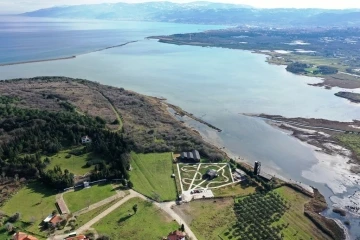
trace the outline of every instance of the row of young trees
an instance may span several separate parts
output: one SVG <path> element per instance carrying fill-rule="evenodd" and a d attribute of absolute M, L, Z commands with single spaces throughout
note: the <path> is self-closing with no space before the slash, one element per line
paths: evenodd
<path fill-rule="evenodd" d="M 73 185 L 73 175 L 66 169 L 62 170 L 59 167 L 46 171 L 46 164 L 41 158 L 42 155 L 50 156 L 65 148 L 80 144 L 80 140 L 82 136 L 87 135 L 91 136 L 93 142 L 86 147 L 86 151 L 91 151 L 107 160 L 104 167 L 93 173 L 92 179 L 107 178 L 129 178 L 126 168 L 129 163 L 128 147 L 121 134 L 108 131 L 105 128 L 105 122 L 100 118 L 94 118 L 80 115 L 75 112 L 53 112 L 18 108 L 7 105 L 5 106 L 0 106 L 0 119 L 1 134 L 5 140 L 2 143 L 0 147 L 0 169 L 8 176 L 13 176 L 17 174 L 19 177 L 32 178 L 39 178 L 47 184 L 58 189 L 62 189 Z"/>

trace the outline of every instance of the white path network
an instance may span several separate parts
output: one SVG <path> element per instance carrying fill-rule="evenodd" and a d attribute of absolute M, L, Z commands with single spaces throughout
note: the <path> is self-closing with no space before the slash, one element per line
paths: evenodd
<path fill-rule="evenodd" d="M 212 189 L 224 187 L 238 182 L 239 181 L 234 181 L 233 177 L 232 177 L 230 165 L 226 163 L 200 163 L 195 165 L 191 164 L 186 164 L 185 166 L 179 167 L 179 164 L 177 165 L 180 183 L 182 192 L 187 191 L 198 189 Z M 223 177 L 222 181 L 211 180 L 213 181 L 206 180 L 208 179 L 203 180 L 203 176 L 199 169 L 211 168 L 217 171 L 220 174 L 218 175 Z M 181 178 L 181 172 L 188 173 L 192 173 L 194 177 L 190 178 Z M 228 167 L 231 179 L 225 174 Z M 211 188 L 211 185 L 216 184 L 220 184 L 222 183 L 224 184 L 216 186 Z M 184 184 L 189 185 L 188 189 L 184 189 Z M 199 183 L 195 184 L 194 181 L 202 181 Z M 201 186 L 208 181 L 205 187 Z"/>

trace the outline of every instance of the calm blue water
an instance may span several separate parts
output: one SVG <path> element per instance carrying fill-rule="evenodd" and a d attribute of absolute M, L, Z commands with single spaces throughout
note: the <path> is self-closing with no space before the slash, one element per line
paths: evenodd
<path fill-rule="evenodd" d="M 279 114 L 290 117 L 312 117 L 336 120 L 351 120 L 360 118 L 359 106 L 333 95 L 339 89 L 327 90 L 308 86 L 307 83 L 315 83 L 318 79 L 297 76 L 287 72 L 283 66 L 273 66 L 265 63 L 265 56 L 243 51 L 225 49 L 161 44 L 153 40 L 145 40 L 144 38 L 153 35 L 193 32 L 221 28 L 217 26 L 208 26 L 164 23 L 114 22 L 77 22 L 42 19 L 0 19 L 0 63 L 42 59 L 75 55 L 90 52 L 97 49 L 130 41 L 139 40 L 139 42 L 113 49 L 79 56 L 75 59 L 0 67 L 0 79 L 49 75 L 56 75 L 89 79 L 105 84 L 122 87 L 153 96 L 165 97 L 170 102 L 202 118 L 223 130 L 221 134 L 193 121 L 188 121 L 190 125 L 198 129 L 209 141 L 224 147 L 234 155 L 245 157 L 248 162 L 262 161 L 264 168 L 274 173 L 317 187 L 328 198 L 334 194 L 320 178 L 311 180 L 304 177 L 303 173 L 319 162 L 312 150 L 295 139 L 272 127 L 261 120 L 244 116 L 240 113 L 258 113 Z M 353 191 L 354 186 L 348 186 L 340 181 L 341 175 L 335 168 L 333 172 L 321 172 L 335 182 L 344 185 Z M 352 235 L 357 232 L 356 228 L 351 228 Z M 343 196 L 347 194 L 335 194 Z"/>

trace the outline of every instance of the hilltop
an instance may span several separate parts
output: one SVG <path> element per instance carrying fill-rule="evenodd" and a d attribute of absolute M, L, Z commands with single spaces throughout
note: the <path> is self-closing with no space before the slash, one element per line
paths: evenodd
<path fill-rule="evenodd" d="M 169 2 L 156 2 L 129 4 L 121 2 L 110 4 L 101 4 L 52 7 L 22 14 L 23 16 L 36 17 L 66 18 L 75 19 L 94 19 L 117 20 L 142 21 L 173 22 L 179 23 L 210 24 L 238 25 L 242 24 L 260 26 L 274 26 L 278 27 L 283 26 L 306 26 L 310 27 L 317 26 L 329 27 L 336 26 L 357 26 L 360 22 L 360 13 L 358 9 L 338 10 L 316 9 L 260 9 L 245 5 L 204 2 L 194 2 L 181 4 Z"/>

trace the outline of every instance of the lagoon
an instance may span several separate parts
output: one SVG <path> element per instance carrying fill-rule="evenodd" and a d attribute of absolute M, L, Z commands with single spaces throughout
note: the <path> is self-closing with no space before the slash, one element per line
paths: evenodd
<path fill-rule="evenodd" d="M 37 19 L 33 21 L 17 19 L 8 20 L 0 19 L 0 63 L 32 60 L 79 55 L 73 59 L 25 64 L 0 67 L 0 79 L 42 76 L 63 76 L 88 79 L 105 84 L 124 88 L 148 95 L 166 98 L 168 102 L 176 105 L 223 130 L 220 134 L 201 124 L 190 120 L 185 121 L 191 126 L 197 129 L 205 139 L 225 149 L 231 156 L 244 158 L 250 163 L 261 160 L 263 168 L 272 173 L 316 187 L 326 196 L 329 203 L 332 196 L 342 197 L 360 188 L 344 178 L 344 173 L 349 174 L 343 163 L 340 170 L 331 167 L 319 168 L 319 164 L 322 160 L 314 150 L 285 133 L 271 126 L 262 120 L 246 116 L 241 113 L 258 113 L 277 114 L 289 117 L 309 117 L 346 121 L 360 118 L 359 106 L 333 95 L 340 89 L 327 90 L 307 85 L 321 80 L 294 75 L 286 71 L 284 66 L 275 66 L 267 64 L 265 55 L 255 54 L 247 51 L 189 46 L 181 46 L 158 43 L 154 40 L 145 40 L 147 36 L 201 31 L 220 28 L 224 26 L 188 25 L 190 24 L 91 21 L 79 22 Z M 122 47 L 91 53 L 87 53 L 105 47 L 124 43 L 130 41 L 139 41 Z M 343 193 L 338 192 L 333 186 L 339 186 L 347 190 Z"/>

